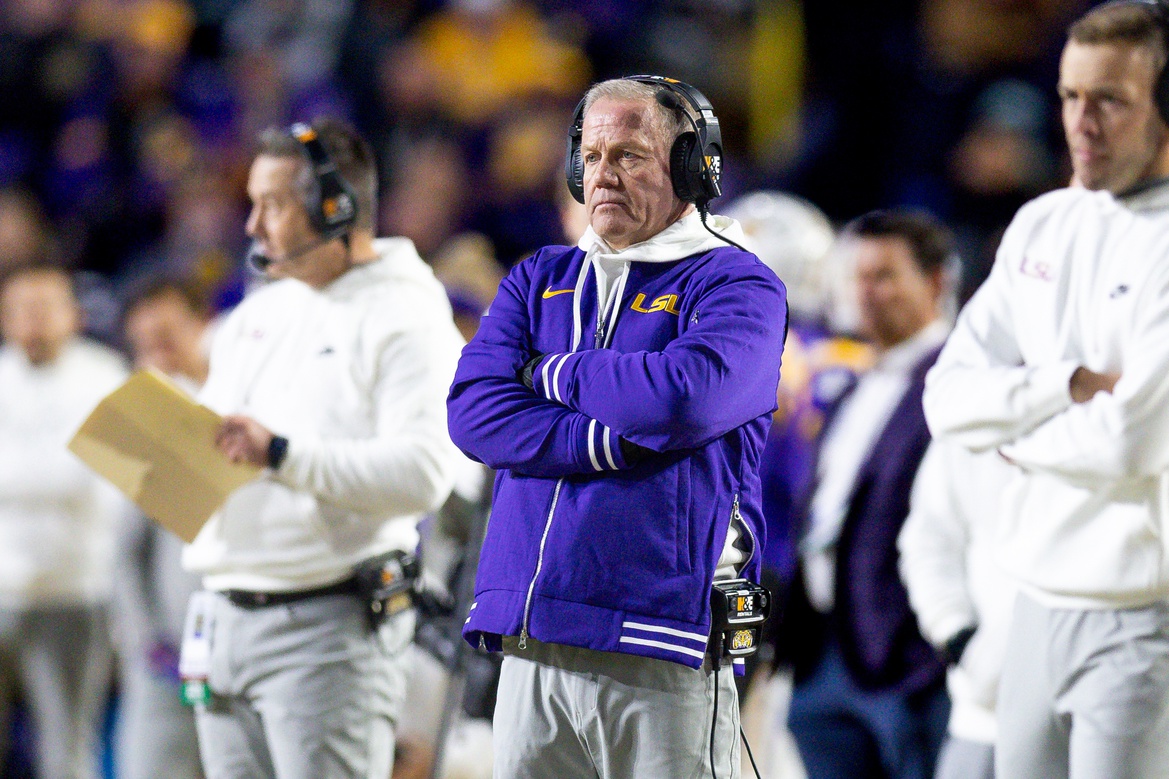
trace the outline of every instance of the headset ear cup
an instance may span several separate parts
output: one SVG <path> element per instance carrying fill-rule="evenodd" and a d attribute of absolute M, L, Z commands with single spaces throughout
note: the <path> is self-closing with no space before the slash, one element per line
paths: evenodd
<path fill-rule="evenodd" d="M 699 191 L 693 184 L 696 176 L 701 175 L 691 173 L 689 164 L 697 139 L 695 132 L 687 131 L 677 137 L 671 149 L 670 158 L 670 173 L 674 191 L 680 200 L 687 202 L 694 202 Z"/>
<path fill-rule="evenodd" d="M 310 190 L 311 204 L 309 210 L 310 217 L 322 238 L 332 240 L 347 235 L 357 222 L 359 210 L 355 193 L 339 173 L 334 171 L 317 177 L 316 186 Z"/>
<path fill-rule="evenodd" d="M 581 98 L 574 111 L 567 138 L 565 165 L 566 184 L 573 198 L 581 204 L 585 204 L 584 189 L 584 167 L 581 149 L 583 130 L 584 109 L 587 97 Z"/>
<path fill-rule="evenodd" d="M 566 182 L 569 190 L 575 200 L 582 204 L 585 203 L 583 177 L 583 161 L 579 137 L 569 136 L 565 167 Z"/>

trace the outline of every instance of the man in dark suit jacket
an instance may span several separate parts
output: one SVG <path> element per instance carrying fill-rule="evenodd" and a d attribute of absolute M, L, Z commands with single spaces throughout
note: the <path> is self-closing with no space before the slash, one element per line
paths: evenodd
<path fill-rule="evenodd" d="M 920 213 L 894 211 L 865 214 L 845 228 L 842 249 L 853 253 L 860 332 L 875 346 L 877 362 L 846 388 L 831 408 L 817 444 L 815 475 L 801 511 L 804 529 L 800 544 L 800 569 L 782 629 L 796 674 L 789 723 L 811 779 L 927 779 L 931 776 L 950 708 L 944 688 L 944 663 L 920 634 L 898 573 L 896 538 L 908 513 L 911 484 L 930 440 L 921 404 L 925 373 L 935 360 L 948 330 L 940 315 L 944 268 L 952 249 L 949 234 L 937 221 Z"/>

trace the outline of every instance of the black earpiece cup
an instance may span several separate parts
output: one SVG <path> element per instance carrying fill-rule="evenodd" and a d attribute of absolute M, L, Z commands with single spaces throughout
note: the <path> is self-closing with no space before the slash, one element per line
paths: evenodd
<path fill-rule="evenodd" d="M 332 240 L 348 234 L 357 221 L 358 209 L 355 193 L 345 180 L 336 172 L 330 172 L 318 178 L 315 186 L 311 188 L 307 199 L 310 219 L 323 239 Z"/>
<path fill-rule="evenodd" d="M 699 170 L 692 172 L 690 168 L 690 161 L 697 139 L 695 132 L 689 131 L 681 134 L 675 140 L 670 153 L 670 173 L 674 191 L 678 198 L 687 202 L 693 202 L 700 191 L 694 182 L 702 175 Z"/>
<path fill-rule="evenodd" d="M 583 130 L 583 118 L 587 96 L 581 98 L 573 112 L 573 119 L 568 132 L 566 148 L 565 173 L 567 187 L 575 200 L 584 205 L 585 200 L 584 193 L 584 167 L 581 149 L 581 145 Z"/>
<path fill-rule="evenodd" d="M 566 184 L 574 199 L 580 203 L 584 204 L 583 167 L 583 160 L 580 147 L 579 139 L 569 136 L 567 149 L 565 167 Z"/>

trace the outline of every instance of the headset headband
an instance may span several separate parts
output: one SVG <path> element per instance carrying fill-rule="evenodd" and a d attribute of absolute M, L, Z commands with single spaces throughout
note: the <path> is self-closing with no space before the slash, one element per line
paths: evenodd
<path fill-rule="evenodd" d="M 315 176 L 331 171 L 336 171 L 336 168 L 314 129 L 305 123 L 294 123 L 290 129 L 290 134 L 301 143 L 314 170 Z"/>
<path fill-rule="evenodd" d="M 329 240 L 344 237 L 356 222 L 358 213 L 357 200 L 353 189 L 340 173 L 315 129 L 304 123 L 297 123 L 290 126 L 289 133 L 300 145 L 309 164 L 314 185 L 309 193 L 306 205 L 311 222 L 324 239 Z"/>
<path fill-rule="evenodd" d="M 624 77 L 624 80 L 633 81 L 665 89 L 682 97 L 699 117 L 709 120 L 714 118 L 713 108 L 710 102 L 700 91 L 688 84 L 679 80 L 661 76 L 646 74 Z"/>

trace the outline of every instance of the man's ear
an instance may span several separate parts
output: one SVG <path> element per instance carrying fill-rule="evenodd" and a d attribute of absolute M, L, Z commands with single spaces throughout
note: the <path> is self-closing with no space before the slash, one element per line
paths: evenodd
<path fill-rule="evenodd" d="M 84 331 L 88 321 L 88 316 L 86 311 L 79 301 L 74 296 L 73 304 L 75 325 L 74 326 L 74 334 L 80 334 Z"/>
<path fill-rule="evenodd" d="M 950 278 L 951 274 L 947 270 L 945 266 L 940 266 L 927 272 L 926 277 L 932 291 L 935 302 L 940 305 L 950 290 L 955 280 Z"/>

